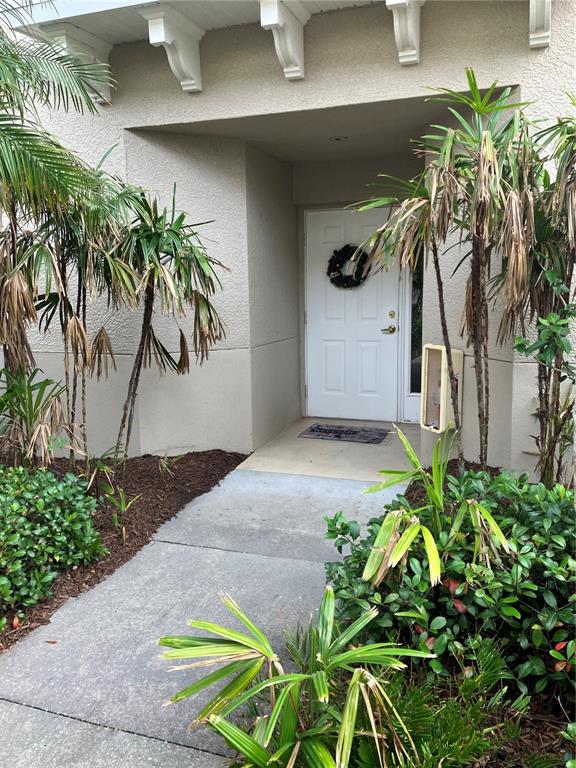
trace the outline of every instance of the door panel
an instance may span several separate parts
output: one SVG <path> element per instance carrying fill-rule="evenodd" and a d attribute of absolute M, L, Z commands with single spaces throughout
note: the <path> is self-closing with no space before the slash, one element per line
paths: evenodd
<path fill-rule="evenodd" d="M 384 212 L 309 211 L 305 218 L 306 238 L 306 311 L 307 411 L 310 416 L 382 420 L 396 420 L 397 413 L 398 332 L 387 334 L 382 329 L 397 325 L 399 293 L 399 275 L 397 266 L 386 272 L 374 272 L 359 288 L 339 289 L 330 283 L 326 273 L 329 259 L 333 251 L 348 243 L 360 244 L 383 222 Z"/>

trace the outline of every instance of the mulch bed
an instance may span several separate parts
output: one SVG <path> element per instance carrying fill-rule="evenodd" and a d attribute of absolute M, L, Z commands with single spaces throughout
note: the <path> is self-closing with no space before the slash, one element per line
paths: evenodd
<path fill-rule="evenodd" d="M 529 714 L 522 718 L 520 732 L 517 737 L 506 742 L 494 753 L 478 761 L 477 768 L 525 768 L 540 765 L 534 761 L 536 755 L 557 759 L 555 765 L 559 768 L 564 765 L 564 756 L 570 752 L 570 746 L 563 738 L 559 732 L 566 728 L 567 722 L 562 717 L 548 713 L 540 712 L 540 701 L 535 697 Z"/>
<path fill-rule="evenodd" d="M 99 506 L 94 516 L 94 522 L 109 553 L 100 561 L 76 567 L 61 574 L 54 583 L 51 597 L 22 611 L 19 618 L 10 617 L 6 629 L 0 633 L 0 654 L 38 626 L 49 623 L 52 615 L 68 598 L 77 596 L 93 587 L 129 560 L 150 540 L 161 524 L 170 519 L 191 500 L 209 491 L 245 459 L 245 455 L 216 450 L 186 454 L 173 458 L 163 468 L 159 456 L 147 455 L 128 459 L 124 475 L 121 468 L 116 472 L 116 483 L 125 490 L 127 500 L 140 496 L 127 511 L 125 525 L 125 542 L 120 530 L 114 526 L 110 507 Z M 58 474 L 68 470 L 66 461 L 57 461 L 51 469 Z"/>

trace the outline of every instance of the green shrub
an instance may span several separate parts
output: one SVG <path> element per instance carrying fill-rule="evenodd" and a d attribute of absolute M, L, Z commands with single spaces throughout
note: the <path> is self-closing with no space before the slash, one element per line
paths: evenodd
<path fill-rule="evenodd" d="M 30 471 L 22 467 L 10 468 L 0 466 L 0 629 L 3 615 L 9 610 L 32 605 L 50 593 L 51 584 L 61 570 L 93 560 L 105 553 L 99 534 L 94 528 L 91 516 L 96 504 L 95 500 L 87 494 L 85 483 L 71 473 L 60 479 L 45 469 Z"/>
<path fill-rule="evenodd" d="M 576 581 L 574 492 L 558 484 L 549 491 L 543 484 L 531 484 L 526 477 L 503 472 L 493 479 L 487 472 L 468 472 L 460 478 L 447 476 L 444 506 L 444 523 L 436 541 L 442 565 L 441 582 L 432 587 L 425 544 L 417 538 L 402 562 L 388 571 L 377 588 L 361 578 L 384 516 L 370 521 L 367 536 L 361 537 L 356 523 L 347 521 L 339 514 L 328 521 L 328 537 L 334 539 L 337 550 L 350 549 L 343 561 L 327 564 L 327 579 L 334 586 L 342 621 L 351 621 L 374 604 L 384 608 L 363 639 L 394 641 L 432 650 L 439 657 L 429 662 L 436 674 L 447 675 L 455 659 L 465 659 L 472 637 L 497 639 L 522 691 L 542 692 L 555 686 L 565 691 L 573 689 L 573 670 L 576 653 L 574 635 L 576 608 L 574 589 Z M 506 535 L 508 552 L 485 530 L 481 531 L 482 541 L 479 549 L 472 517 L 466 517 L 455 535 L 450 532 L 457 512 L 465 501 L 480 501 Z M 385 508 L 387 512 L 412 510 L 405 496 L 400 495 Z M 426 506 L 416 511 L 424 525 L 432 511 Z"/>

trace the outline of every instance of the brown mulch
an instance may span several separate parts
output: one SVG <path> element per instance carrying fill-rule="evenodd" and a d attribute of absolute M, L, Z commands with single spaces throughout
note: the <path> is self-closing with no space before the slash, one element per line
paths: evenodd
<path fill-rule="evenodd" d="M 127 512 L 125 523 L 125 541 L 121 530 L 114 526 L 111 507 L 100 505 L 94 516 L 94 522 L 109 553 L 99 561 L 76 567 L 61 574 L 54 583 L 51 597 L 20 612 L 18 617 L 9 616 L 6 629 L 0 633 L 0 654 L 38 626 L 49 623 L 52 615 L 68 598 L 77 596 L 93 587 L 129 560 L 150 540 L 161 524 L 173 517 L 187 503 L 210 490 L 245 459 L 245 455 L 216 450 L 183 454 L 168 460 L 167 469 L 158 456 L 148 455 L 127 459 L 125 472 L 117 469 L 115 483 L 124 490 L 128 501 L 138 496 Z M 68 470 L 66 461 L 57 461 L 51 469 L 58 474 Z"/>
<path fill-rule="evenodd" d="M 423 486 L 419 483 L 414 483 L 409 488 L 405 495 L 412 505 L 418 505 L 426 500 L 426 492 Z M 500 468 L 489 466 L 483 468 L 480 464 L 466 461 L 464 464 L 466 470 L 477 472 L 483 470 L 494 477 L 500 473 Z M 458 460 L 453 459 L 448 462 L 446 475 L 459 476 Z M 431 471 L 431 467 L 426 469 Z"/>
<path fill-rule="evenodd" d="M 563 768 L 565 754 L 570 752 L 570 746 L 559 733 L 566 727 L 567 721 L 556 715 L 539 711 L 539 702 L 535 696 L 532 703 L 531 711 L 521 720 L 520 732 L 517 737 L 506 741 L 497 751 L 478 761 L 475 768 L 524 768 L 528 765 L 536 765 L 537 763 L 527 763 L 527 760 L 534 760 L 536 756 L 552 758 L 556 758 L 558 768 Z"/>

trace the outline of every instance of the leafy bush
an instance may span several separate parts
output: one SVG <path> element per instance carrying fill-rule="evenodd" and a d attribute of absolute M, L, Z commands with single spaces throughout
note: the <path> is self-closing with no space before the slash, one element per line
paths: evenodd
<path fill-rule="evenodd" d="M 326 589 L 316 623 L 287 635 L 286 648 L 291 660 L 291 672 L 285 673 L 280 657 L 265 635 L 241 610 L 233 600 L 225 595 L 222 601 L 243 626 L 243 632 L 203 621 L 189 621 L 190 626 L 209 632 L 211 637 L 173 636 L 160 639 L 166 660 L 182 662 L 182 671 L 212 666 L 216 670 L 197 679 L 170 699 L 174 703 L 221 683 L 222 687 L 196 716 L 194 723 L 206 723 L 240 755 L 234 766 L 294 768 L 372 768 L 379 765 L 430 768 L 471 765 L 509 736 L 518 734 L 517 719 L 528 703 L 525 696 L 507 705 L 505 682 L 512 676 L 495 647 L 481 646 L 468 669 L 450 688 L 423 682 L 397 671 L 404 666 L 400 658 L 430 656 L 426 648 L 423 653 L 383 644 L 358 645 L 358 633 L 375 621 L 378 611 L 372 607 L 341 632 L 334 620 L 334 596 L 331 589 Z M 243 707 L 247 716 L 238 718 Z"/>
<path fill-rule="evenodd" d="M 436 541 L 442 567 L 441 583 L 432 586 L 427 551 L 422 540 L 416 538 L 402 560 L 388 570 L 378 587 L 361 578 L 384 519 L 392 513 L 413 511 L 407 497 L 400 494 L 393 503 L 385 506 L 388 515 L 370 520 L 367 535 L 362 538 L 356 523 L 346 521 L 340 513 L 328 521 L 328 537 L 334 539 L 338 551 L 349 550 L 343 561 L 327 564 L 327 580 L 334 586 L 341 621 L 349 622 L 375 604 L 385 609 L 365 632 L 363 640 L 400 642 L 432 650 L 439 657 L 429 662 L 436 674 L 447 675 L 455 659 L 464 660 L 473 637 L 494 638 L 500 643 L 522 691 L 542 692 L 555 686 L 565 691 L 573 689 L 573 670 L 576 654 L 574 631 L 576 620 L 576 601 L 573 589 L 576 581 L 574 492 L 558 484 L 551 489 L 506 472 L 492 478 L 487 472 L 466 472 L 459 478 L 447 476 L 442 525 Z M 481 521 L 470 516 L 462 517 L 460 527 L 454 532 L 454 522 L 463 503 L 480 503 L 506 536 L 506 548 L 500 546 L 494 533 L 480 527 Z M 437 511 L 425 506 L 416 510 L 424 525 Z"/>
<path fill-rule="evenodd" d="M 50 593 L 51 585 L 60 570 L 93 560 L 105 553 L 99 534 L 94 528 L 91 516 L 96 504 L 95 500 L 87 494 L 85 483 L 71 473 L 60 479 L 45 469 L 30 471 L 22 467 L 10 468 L 0 466 L 0 623 L 7 610 L 33 605 Z"/>

